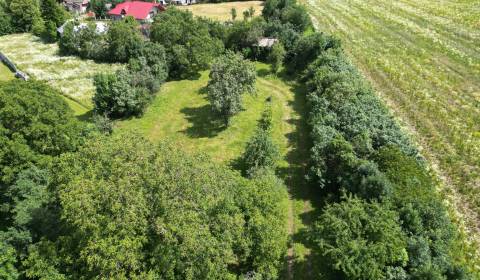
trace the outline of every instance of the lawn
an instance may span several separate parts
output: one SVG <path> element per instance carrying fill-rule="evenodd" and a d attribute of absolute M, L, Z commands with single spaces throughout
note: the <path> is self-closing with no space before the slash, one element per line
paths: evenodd
<path fill-rule="evenodd" d="M 394 1 L 370 0 L 302 0 L 307 6 L 318 29 L 338 35 L 343 39 L 344 47 L 352 59 L 370 81 L 389 107 L 418 141 L 431 165 L 443 180 L 444 192 L 462 220 L 466 221 L 470 232 L 469 238 L 480 240 L 480 33 L 480 2 L 475 0 L 455 1 L 406 0 Z"/>
<path fill-rule="evenodd" d="M 255 8 L 255 14 L 256 16 L 260 15 L 263 8 L 263 1 L 240 1 L 238 2 L 212 3 L 206 4 L 197 4 L 186 6 L 180 6 L 179 9 L 185 9 L 191 11 L 194 15 L 213 19 L 223 21 L 231 20 L 231 9 L 235 8 L 237 12 L 237 19 L 243 19 L 243 12 L 251 7 Z"/>
<path fill-rule="evenodd" d="M 6 65 L 1 62 L 0 63 L 0 81 L 8 81 L 14 78 L 15 78 L 14 73 L 10 71 L 10 70 Z"/>
<path fill-rule="evenodd" d="M 309 157 L 308 128 L 305 121 L 305 94 L 302 87 L 271 75 L 269 66 L 261 63 L 257 63 L 257 73 L 256 94 L 244 96 L 244 110 L 232 118 L 230 126 L 225 127 L 215 117 L 206 98 L 205 87 L 208 81 L 208 71 L 202 72 L 198 79 L 167 82 L 160 91 L 153 102 L 142 117 L 117 122 L 114 133 L 126 133 L 139 132 L 153 141 L 168 140 L 188 151 L 205 153 L 218 162 L 231 165 L 235 168 L 248 140 L 252 135 L 266 103 L 266 99 L 270 96 L 273 113 L 273 139 L 279 145 L 283 156 L 277 169 L 277 173 L 285 182 L 290 192 L 291 206 L 289 225 L 292 242 L 288 252 L 289 258 L 285 268 L 285 279 L 309 279 L 316 267 L 312 268 L 308 241 L 304 234 L 310 223 L 310 216 L 319 206 L 314 200 L 314 192 L 307 184 L 305 178 L 307 171 L 306 161 Z"/>
<path fill-rule="evenodd" d="M 90 60 L 84 60 L 71 56 L 60 56 L 58 53 L 58 48 L 57 44 L 45 44 L 37 37 L 30 34 L 14 34 L 0 37 L 0 50 L 14 62 L 20 70 L 37 79 L 47 81 L 50 85 L 59 90 L 68 98 L 68 102 L 78 114 L 82 114 L 86 110 L 91 109 L 91 98 L 94 92 L 93 79 L 93 75 L 98 72 L 106 72 L 113 71 L 121 66 L 114 64 L 100 64 Z"/>

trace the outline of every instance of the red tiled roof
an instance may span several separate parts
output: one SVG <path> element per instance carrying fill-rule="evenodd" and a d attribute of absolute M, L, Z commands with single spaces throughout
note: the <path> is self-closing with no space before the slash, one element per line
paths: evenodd
<path fill-rule="evenodd" d="M 163 6 L 160 5 L 162 4 L 148 2 L 138 1 L 129 1 L 116 5 L 116 7 L 108 12 L 109 15 L 118 15 L 133 16 L 135 19 L 142 20 L 146 19 L 151 10 L 155 7 L 159 7 L 159 10 L 164 10 Z M 122 11 L 125 11 L 123 15 Z"/>

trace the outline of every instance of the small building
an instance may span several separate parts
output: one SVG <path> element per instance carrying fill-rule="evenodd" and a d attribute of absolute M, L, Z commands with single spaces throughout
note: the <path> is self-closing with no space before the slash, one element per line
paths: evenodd
<path fill-rule="evenodd" d="M 161 11 L 165 11 L 165 7 L 162 4 L 149 2 L 139 1 L 128 1 L 123 3 L 117 4 L 116 7 L 109 11 L 108 14 L 112 19 L 117 20 L 122 19 L 127 16 L 131 16 L 135 18 L 138 22 L 145 23 L 152 22 L 154 17 Z"/>
<path fill-rule="evenodd" d="M 82 14 L 86 12 L 87 10 L 88 5 L 90 1 L 91 0 L 64 0 L 64 5 L 66 8 L 68 10 L 77 14 Z"/>
<path fill-rule="evenodd" d="M 278 43 L 278 39 L 274 38 L 270 38 L 262 37 L 264 38 L 259 38 L 257 42 L 256 46 L 263 48 L 271 48 L 277 41 Z"/>

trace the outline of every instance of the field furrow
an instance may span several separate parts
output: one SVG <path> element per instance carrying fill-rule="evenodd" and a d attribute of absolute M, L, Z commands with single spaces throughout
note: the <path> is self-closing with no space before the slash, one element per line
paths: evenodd
<path fill-rule="evenodd" d="M 480 31 L 480 1 L 450 1 L 404 0 L 392 2 L 375 0 L 304 0 L 318 28 L 342 37 L 343 45 L 350 57 L 372 83 L 378 93 L 424 149 L 423 153 L 454 191 L 457 200 L 463 201 L 469 208 L 462 211 L 465 216 L 466 222 L 473 231 L 478 232 L 480 212 Z"/>

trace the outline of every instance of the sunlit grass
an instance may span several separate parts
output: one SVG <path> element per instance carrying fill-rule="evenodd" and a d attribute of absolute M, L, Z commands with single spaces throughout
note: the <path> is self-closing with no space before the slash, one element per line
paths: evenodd
<path fill-rule="evenodd" d="M 10 71 L 10 69 L 4 64 L 0 62 L 0 81 L 8 81 L 15 78 L 14 75 L 14 73 Z"/>
<path fill-rule="evenodd" d="M 77 57 L 69 56 L 60 56 L 58 52 L 58 48 L 57 44 L 45 44 L 36 36 L 29 34 L 14 34 L 0 37 L 0 50 L 14 62 L 20 70 L 25 72 L 30 76 L 36 79 L 46 81 L 52 86 L 59 90 L 70 99 L 71 102 L 78 102 L 84 107 L 91 107 L 91 98 L 94 92 L 93 80 L 92 78 L 95 73 L 102 72 L 110 72 L 122 66 L 115 64 L 100 64 L 90 60 L 83 60 Z"/>
<path fill-rule="evenodd" d="M 213 19 L 223 21 L 231 20 L 231 9 L 235 8 L 237 12 L 237 19 L 243 19 L 243 12 L 247 10 L 252 6 L 255 10 L 255 16 L 260 15 L 263 8 L 263 1 L 240 1 L 238 2 L 210 3 L 208 4 L 197 4 L 186 6 L 181 6 L 178 8 L 183 9 L 190 10 L 194 15 Z"/>

